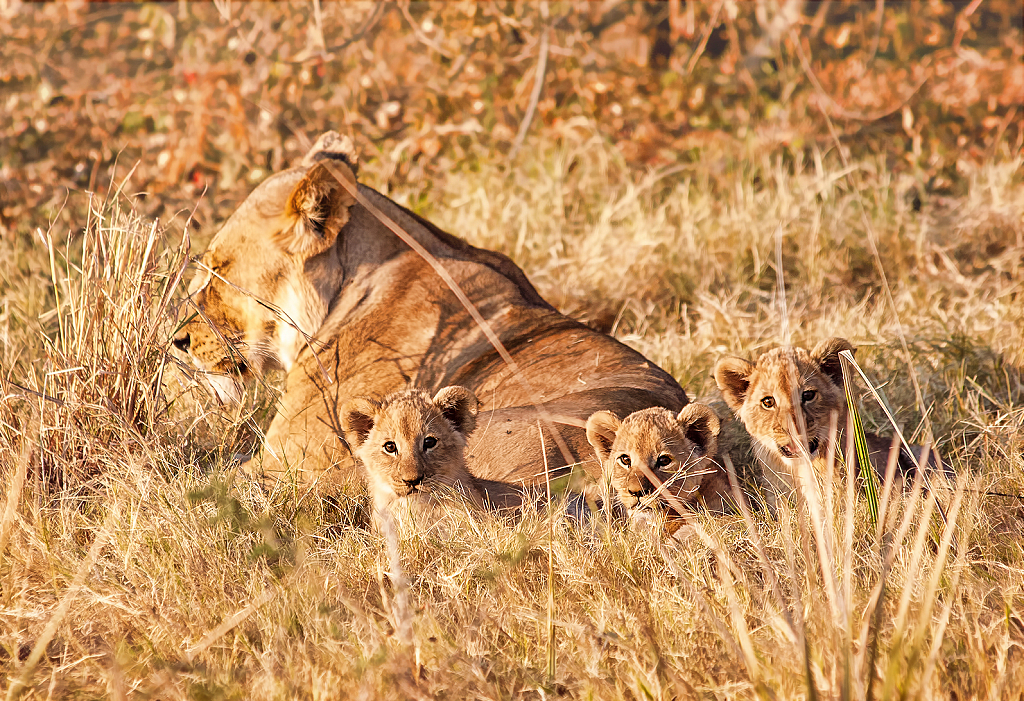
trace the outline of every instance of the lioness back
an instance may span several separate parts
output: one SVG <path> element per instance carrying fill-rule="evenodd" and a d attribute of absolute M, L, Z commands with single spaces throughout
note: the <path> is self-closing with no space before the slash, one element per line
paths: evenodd
<path fill-rule="evenodd" d="M 713 410 L 703 404 L 689 404 L 677 413 L 661 408 L 651 408 L 635 412 L 621 420 L 613 412 L 603 411 L 592 414 L 587 423 L 588 439 L 601 460 L 606 474 L 610 476 L 618 500 L 629 511 L 657 510 L 666 513 L 672 521 L 685 519 L 684 509 L 692 509 L 701 505 L 713 513 L 725 510 L 728 491 L 727 479 L 716 461 L 720 423 Z"/>
<path fill-rule="evenodd" d="M 810 459 L 813 468 L 819 472 L 825 469 L 833 418 L 837 424 L 835 438 L 839 439 L 846 424 L 847 410 L 839 353 L 845 350 L 854 351 L 853 345 L 843 338 L 829 338 L 819 343 L 811 351 L 798 347 L 780 347 L 762 354 L 755 363 L 738 358 L 723 358 L 718 361 L 714 371 L 716 382 L 727 404 L 739 416 L 751 437 L 763 469 L 762 473 L 770 504 L 774 502 L 774 494 L 789 494 L 794 488 L 801 460 Z M 872 466 L 880 478 L 884 478 L 891 440 L 869 433 L 867 439 Z M 912 471 L 913 465 L 906 453 L 901 451 L 898 464 L 897 478 Z M 941 467 L 941 459 L 932 452 L 931 467 Z M 921 447 L 910 446 L 919 458 Z"/>

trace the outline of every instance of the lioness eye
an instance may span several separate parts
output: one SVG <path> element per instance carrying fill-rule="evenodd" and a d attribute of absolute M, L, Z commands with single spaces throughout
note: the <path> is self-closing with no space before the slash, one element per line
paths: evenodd
<path fill-rule="evenodd" d="M 817 393 L 816 390 L 810 389 L 802 392 L 802 402 L 806 403 L 812 401 L 815 397 Z"/>
<path fill-rule="evenodd" d="M 627 468 L 631 466 L 631 461 L 629 456 L 625 454 L 618 456 L 618 461 L 620 465 Z"/>
<path fill-rule="evenodd" d="M 424 439 L 423 444 L 423 449 L 428 450 L 436 446 L 437 442 L 436 437 L 429 436 Z"/>
<path fill-rule="evenodd" d="M 763 408 L 767 409 L 771 409 L 775 407 L 775 399 L 771 396 L 766 396 L 761 400 L 761 404 Z"/>
<path fill-rule="evenodd" d="M 656 467 L 661 468 L 667 466 L 672 463 L 673 459 L 670 455 L 665 454 L 659 456 L 656 461 Z"/>
<path fill-rule="evenodd" d="M 394 455 L 398 453 L 398 449 L 396 444 L 392 441 L 386 441 L 383 446 L 384 451 L 389 454 Z"/>

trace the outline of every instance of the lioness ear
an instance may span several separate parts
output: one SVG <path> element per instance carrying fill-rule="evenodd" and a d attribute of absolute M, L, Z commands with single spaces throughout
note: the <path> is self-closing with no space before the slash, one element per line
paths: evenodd
<path fill-rule="evenodd" d="M 842 368 L 839 353 L 845 350 L 855 352 L 855 348 L 850 342 L 842 338 L 834 337 L 822 341 L 816 345 L 811 354 L 812 358 L 816 363 L 823 374 L 829 377 L 836 386 L 842 386 L 843 382 Z"/>
<path fill-rule="evenodd" d="M 350 217 L 350 209 L 356 200 L 338 179 L 345 179 L 351 186 L 355 187 L 355 177 L 348 165 L 340 161 L 322 161 L 313 165 L 293 189 L 288 199 L 287 214 L 294 222 L 292 226 L 284 229 L 279 235 L 278 240 L 289 253 L 311 256 L 318 254 L 333 245 L 341 228 L 347 223 Z"/>
<path fill-rule="evenodd" d="M 442 414 L 453 426 L 459 432 L 466 438 L 472 433 L 476 426 L 476 419 L 479 407 L 479 401 L 473 392 L 463 386 L 450 386 L 441 389 L 436 393 L 432 401 L 440 410 Z"/>
<path fill-rule="evenodd" d="M 720 422 L 717 416 L 711 408 L 703 404 L 691 403 L 684 407 L 676 418 L 686 437 L 690 440 L 701 450 L 704 455 L 713 456 L 717 453 L 717 443 L 720 430 Z"/>
<path fill-rule="evenodd" d="M 379 403 L 366 398 L 355 398 L 346 403 L 343 407 L 341 413 L 341 425 L 345 440 L 353 452 L 359 449 L 365 442 L 375 423 L 375 417 L 380 408 Z"/>
<path fill-rule="evenodd" d="M 586 426 L 586 433 L 588 441 L 596 452 L 602 463 L 609 457 L 618 430 L 621 425 L 621 420 L 613 413 L 609 411 L 600 411 L 593 414 L 588 418 Z"/>
<path fill-rule="evenodd" d="M 739 358 L 730 357 L 718 359 L 714 371 L 715 381 L 729 407 L 735 411 L 739 411 L 743 404 L 749 387 L 751 374 L 755 368 L 754 364 Z"/>
<path fill-rule="evenodd" d="M 327 131 L 320 135 L 317 140 L 303 158 L 302 165 L 310 166 L 319 161 L 327 159 L 342 161 L 350 167 L 353 173 L 358 173 L 358 156 L 352 139 L 346 135 L 341 135 L 334 131 Z"/>

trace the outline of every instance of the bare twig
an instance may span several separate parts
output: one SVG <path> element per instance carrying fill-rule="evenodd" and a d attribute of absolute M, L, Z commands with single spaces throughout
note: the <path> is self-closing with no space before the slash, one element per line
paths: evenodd
<path fill-rule="evenodd" d="M 716 5 L 711 18 L 705 27 L 700 42 L 693 52 L 687 64 L 686 75 L 690 75 L 695 68 L 697 63 L 705 50 L 710 37 L 718 23 L 718 19 L 724 4 L 724 0 L 720 0 Z"/>
<path fill-rule="evenodd" d="M 816 37 L 824 25 L 832 0 L 824 0 L 819 3 L 818 8 L 810 24 L 810 33 L 811 37 Z"/>
<path fill-rule="evenodd" d="M 425 35 L 416 21 L 411 15 L 409 9 L 409 0 L 398 3 L 401 13 L 408 23 L 414 34 L 419 41 L 444 57 L 450 59 L 455 58 L 451 53 L 435 41 Z"/>
<path fill-rule="evenodd" d="M 230 20 L 231 27 L 235 30 L 237 38 L 243 43 L 246 49 L 267 60 L 275 63 L 291 65 L 301 65 L 314 61 L 331 59 L 337 53 L 344 50 L 357 41 L 361 40 L 372 27 L 376 24 L 392 4 L 384 2 L 379 2 L 374 4 L 370 13 L 359 28 L 348 38 L 336 45 L 311 52 L 301 52 L 298 58 L 288 59 L 272 56 L 260 50 L 258 46 L 252 43 L 242 30 L 242 22 L 238 19 Z M 322 26 L 318 26 L 318 33 L 322 40 Z M 316 22 L 322 22 L 322 18 L 318 16 Z"/>
<path fill-rule="evenodd" d="M 955 21 L 956 31 L 952 44 L 952 48 L 955 52 L 959 50 L 959 47 L 964 35 L 970 27 L 968 19 L 977 9 L 981 5 L 981 0 L 973 0 L 957 17 Z"/>
<path fill-rule="evenodd" d="M 10 393 L 8 389 L 4 389 L 4 384 L 14 388 L 19 392 L 31 395 L 38 398 L 55 404 L 61 407 L 66 406 L 63 401 L 50 395 L 33 390 L 13 381 L 0 376 L 0 389 L 6 394 Z"/>
<path fill-rule="evenodd" d="M 870 64 L 875 59 L 880 42 L 880 37 L 883 24 L 884 14 L 884 0 L 876 0 L 876 29 L 871 49 L 868 56 L 863 65 L 862 73 L 867 71 Z"/>
<path fill-rule="evenodd" d="M 550 27 L 546 21 L 548 17 L 548 2 L 542 2 L 540 6 L 541 14 L 545 21 L 545 25 L 541 33 L 538 59 L 535 71 L 533 88 L 527 110 L 522 121 L 518 132 L 509 154 L 509 163 L 513 162 L 524 141 L 534 117 L 538 105 L 544 82 L 549 50 L 549 39 Z"/>
<path fill-rule="evenodd" d="M 819 97 L 824 99 L 830 110 L 835 116 L 848 121 L 876 121 L 898 111 L 912 99 L 931 76 L 927 69 L 924 75 L 912 89 L 898 103 L 891 107 L 871 113 L 853 112 L 847 110 L 840 105 L 836 101 L 823 87 L 815 74 L 807 56 L 803 49 L 799 35 L 794 30 L 791 34 L 792 41 L 802 68 Z M 931 56 L 927 56 L 920 64 L 926 68 L 931 65 Z M 827 115 L 825 111 L 819 104 L 819 109 Z M 844 165 L 847 165 L 844 157 Z"/>

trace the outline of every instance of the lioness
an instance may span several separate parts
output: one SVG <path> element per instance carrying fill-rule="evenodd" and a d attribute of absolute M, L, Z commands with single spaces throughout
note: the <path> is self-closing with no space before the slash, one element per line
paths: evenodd
<path fill-rule="evenodd" d="M 544 482 L 544 465 L 553 468 L 579 462 L 595 476 L 601 468 L 592 460 L 584 429 L 588 415 L 608 408 L 623 415 L 654 405 L 679 411 L 689 400 L 672 377 L 623 344 L 562 315 L 541 298 L 521 270 L 504 255 L 472 247 L 356 181 L 351 141 L 331 132 L 322 135 L 299 165 L 265 179 L 226 221 L 202 257 L 174 344 L 203 373 L 216 396 L 227 402 L 239 395 L 236 375 L 278 367 L 286 371 L 286 388 L 266 437 L 262 460 L 250 461 L 251 470 L 272 479 L 290 476 L 305 483 L 335 465 L 340 475 L 353 474 L 353 458 L 339 440 L 338 408 L 353 396 L 381 396 L 411 385 L 431 392 L 448 385 L 465 385 L 481 399 L 480 427 L 468 442 L 468 466 L 480 477 L 502 481 Z M 389 227 L 394 223 L 434 257 L 475 307 L 520 369 L 517 376 L 503 360 L 485 333 L 434 268 Z M 541 425 L 537 402 L 550 423 Z"/>
<path fill-rule="evenodd" d="M 797 347 L 780 347 L 762 354 L 755 363 L 735 357 L 722 358 L 716 364 L 714 372 L 716 382 L 726 402 L 739 416 L 753 440 L 756 452 L 762 464 L 764 481 L 770 489 L 766 495 L 773 504 L 775 494 L 790 494 L 794 488 L 800 459 L 809 458 L 816 471 L 824 471 L 827 456 L 831 414 L 837 415 L 837 440 L 846 424 L 847 411 L 839 353 L 845 350 L 856 351 L 850 342 L 842 338 L 829 338 L 817 344 L 812 351 Z M 866 437 L 872 465 L 880 479 L 884 478 L 892 440 L 867 432 Z M 913 464 L 906 453 L 900 451 L 897 478 L 913 470 Z M 932 467 L 941 467 L 941 460 L 933 452 L 928 464 Z M 799 432 L 801 419 L 806 432 L 806 452 Z M 921 447 L 911 446 L 917 458 L 921 457 Z"/>
<path fill-rule="evenodd" d="M 376 515 L 387 507 L 401 520 L 409 515 L 426 519 L 434 509 L 439 493 L 459 493 L 475 508 L 493 504 L 492 499 L 504 507 L 515 506 L 512 501 L 521 501 L 512 486 L 480 482 L 468 472 L 464 455 L 468 437 L 475 429 L 478 410 L 478 399 L 467 388 L 455 386 L 443 388 L 432 397 L 421 390 L 407 390 L 391 394 L 379 402 L 366 398 L 351 399 L 341 410 L 341 423 L 347 444 L 364 467 Z"/>
<path fill-rule="evenodd" d="M 684 507 L 692 508 L 701 505 L 713 512 L 724 512 L 729 488 L 727 478 L 715 461 L 720 423 L 713 410 L 705 405 L 691 403 L 677 413 L 658 407 L 635 412 L 621 420 L 610 411 L 595 412 L 587 421 L 587 437 L 604 466 L 605 474 L 610 475 L 618 500 L 633 514 L 655 509 L 666 514 L 668 530 L 673 531 L 685 521 Z"/>

